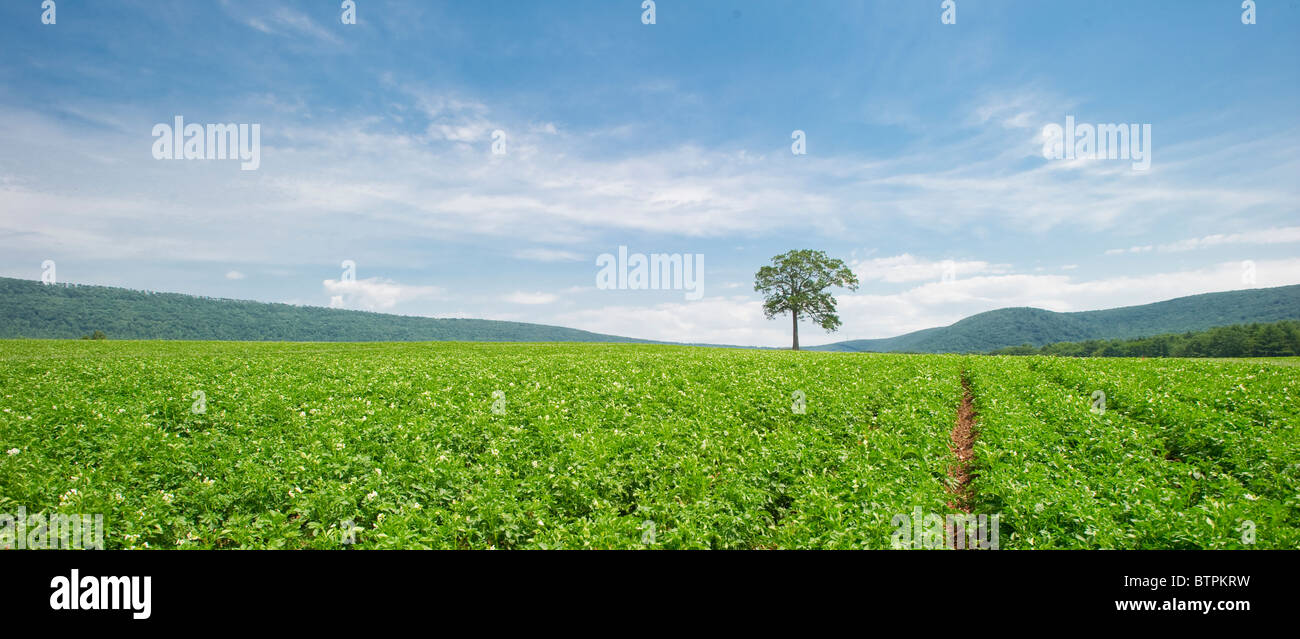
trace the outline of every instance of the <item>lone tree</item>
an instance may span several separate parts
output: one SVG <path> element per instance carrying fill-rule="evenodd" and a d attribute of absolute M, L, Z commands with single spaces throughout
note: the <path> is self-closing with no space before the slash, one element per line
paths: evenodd
<path fill-rule="evenodd" d="M 799 351 L 798 324 L 801 316 L 813 320 L 829 333 L 837 330 L 841 323 L 836 311 L 836 300 L 825 290 L 833 285 L 856 291 L 860 282 L 842 260 L 829 258 L 823 251 L 805 250 L 794 250 L 772 258 L 773 265 L 761 267 L 756 274 L 755 290 L 764 294 L 764 313 L 768 320 L 787 312 L 791 313 L 793 334 L 792 350 Z"/>

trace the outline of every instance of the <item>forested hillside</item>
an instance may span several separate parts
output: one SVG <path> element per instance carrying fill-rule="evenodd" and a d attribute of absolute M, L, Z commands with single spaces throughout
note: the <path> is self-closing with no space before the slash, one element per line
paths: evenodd
<path fill-rule="evenodd" d="M 1090 340 L 1082 342 L 1061 342 L 1036 348 L 1028 345 L 999 349 L 989 353 L 997 355 L 1047 355 L 1081 357 L 1271 357 L 1300 356 L 1300 321 L 1284 321 L 1274 323 L 1224 326 L 1205 331 L 1163 335 L 1127 340 Z"/>
<path fill-rule="evenodd" d="M 109 339 L 233 340 L 252 341 L 532 341 L 627 342 L 643 341 L 566 328 L 528 323 L 471 319 L 442 319 L 204 297 L 170 293 L 157 293 L 110 287 L 79 285 L 47 285 L 34 281 L 0 277 L 0 338 L 77 338 L 100 330 Z"/>
<path fill-rule="evenodd" d="M 1138 338 L 1164 334 L 1203 330 L 1226 325 L 1275 322 L 1283 320 L 1300 320 L 1300 284 L 1282 287 L 1201 294 L 1144 305 L 1093 311 L 1060 313 L 1034 308 L 1005 308 L 974 315 L 946 327 L 927 329 L 891 338 L 847 341 L 816 347 L 811 350 L 894 352 L 982 352 L 1027 344 L 1034 347 L 1061 342 Z"/>

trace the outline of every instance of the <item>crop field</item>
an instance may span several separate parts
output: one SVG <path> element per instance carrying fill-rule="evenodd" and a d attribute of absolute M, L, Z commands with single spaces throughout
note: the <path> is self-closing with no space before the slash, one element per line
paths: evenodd
<path fill-rule="evenodd" d="M 891 548 L 900 518 L 918 513 L 998 515 L 999 548 L 1299 548 L 1300 535 L 1300 368 L 1280 363 L 790 352 L 637 345 L 425 343 L 339 344 L 190 342 L 0 341 L 0 512 L 103 513 L 108 548 Z M 975 412 L 970 461 L 961 461 L 954 441 L 964 396 Z"/>

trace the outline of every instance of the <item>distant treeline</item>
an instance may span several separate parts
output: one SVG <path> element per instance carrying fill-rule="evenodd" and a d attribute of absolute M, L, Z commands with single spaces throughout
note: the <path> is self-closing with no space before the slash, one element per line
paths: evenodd
<path fill-rule="evenodd" d="M 132 340 L 137 339 L 277 341 L 523 341 L 638 342 L 643 341 L 561 327 L 508 321 L 404 316 L 348 310 L 258 302 L 132 290 L 110 287 L 64 284 L 46 285 L 36 281 L 0 277 L 0 339 L 19 338 Z"/>
<path fill-rule="evenodd" d="M 1161 335 L 1135 339 L 1095 340 L 1053 343 L 1036 348 L 1028 344 L 991 351 L 992 355 L 1047 355 L 1077 357 L 1259 357 L 1300 355 L 1300 321 L 1280 321 L 1272 323 L 1260 323 L 1224 326 L 1203 331 Z"/>
<path fill-rule="evenodd" d="M 972 315 L 949 326 L 924 329 L 892 338 L 851 340 L 808 349 L 819 350 L 873 352 L 963 353 L 984 353 L 997 349 L 1025 344 L 1036 347 L 1064 342 L 1082 343 L 1086 340 L 1132 340 L 1150 336 L 1204 331 L 1223 326 L 1284 321 L 1300 321 L 1300 284 L 1280 287 L 1207 293 L 1142 305 L 1090 311 L 1056 312 L 1035 308 L 1003 308 Z M 1099 346 L 1102 342 L 1087 342 Z"/>

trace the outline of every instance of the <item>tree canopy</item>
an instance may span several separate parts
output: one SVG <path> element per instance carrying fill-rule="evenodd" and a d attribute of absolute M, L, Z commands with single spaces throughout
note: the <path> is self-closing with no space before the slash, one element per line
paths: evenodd
<path fill-rule="evenodd" d="M 789 312 L 792 318 L 792 350 L 799 350 L 798 323 L 801 317 L 810 319 L 828 332 L 835 332 L 842 323 L 836 311 L 836 299 L 826 290 L 834 285 L 856 291 L 859 284 L 858 279 L 842 260 L 828 257 L 823 251 L 805 250 L 793 250 L 773 258 L 771 265 L 761 267 L 756 274 L 755 291 L 764 294 L 764 314 L 769 320 Z"/>

